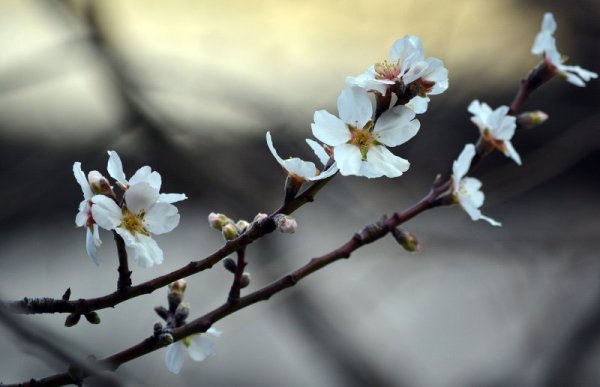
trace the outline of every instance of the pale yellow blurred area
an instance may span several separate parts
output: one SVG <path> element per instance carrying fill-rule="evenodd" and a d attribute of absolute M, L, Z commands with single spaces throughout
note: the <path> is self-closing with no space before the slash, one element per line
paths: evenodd
<path fill-rule="evenodd" d="M 440 100 L 455 98 L 465 92 L 464 81 L 474 82 L 482 88 L 502 87 L 509 78 L 514 83 L 538 61 L 528 53 L 543 12 L 508 1 L 292 1 L 123 1 L 109 0 L 98 2 L 72 1 L 64 3 L 80 11 L 81 20 L 74 19 L 59 2 L 11 1 L 0 2 L 0 80 L 5 68 L 9 79 L 23 69 L 28 74 L 47 74 L 42 80 L 0 96 L 0 117 L 7 122 L 4 135 L 43 138 L 51 144 L 78 143 L 98 133 L 112 133 L 124 117 L 116 88 L 97 49 L 89 41 L 83 16 L 91 3 L 103 33 L 124 67 L 126 78 L 142 91 L 145 102 L 176 126 L 209 137 L 223 138 L 233 133 L 256 133 L 292 122 L 307 128 L 315 110 L 333 107 L 347 75 L 357 75 L 376 62 L 386 59 L 391 45 L 396 39 L 409 34 L 421 36 L 426 55 L 441 58 L 449 69 L 450 89 Z"/>

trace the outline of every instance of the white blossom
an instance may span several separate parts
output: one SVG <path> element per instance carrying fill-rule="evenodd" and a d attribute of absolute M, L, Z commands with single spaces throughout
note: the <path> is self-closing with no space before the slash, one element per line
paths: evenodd
<path fill-rule="evenodd" d="M 101 243 L 98 226 L 94 220 L 92 213 L 92 203 L 91 201 L 93 194 L 91 187 L 82 170 L 80 161 L 73 164 L 73 172 L 76 180 L 81 187 L 84 198 L 84 200 L 79 203 L 79 211 L 75 218 L 75 222 L 78 227 L 86 227 L 86 250 L 88 254 L 97 266 L 100 262 L 100 257 L 97 250 Z M 91 174 L 97 171 L 92 171 Z"/>
<path fill-rule="evenodd" d="M 552 13 L 546 12 L 541 25 L 541 30 L 536 36 L 531 51 L 533 55 L 543 55 L 547 64 L 554 68 L 557 73 L 563 77 L 569 82 L 580 87 L 584 87 L 586 82 L 598 77 L 597 73 L 584 69 L 579 66 L 564 65 L 563 63 L 566 59 L 561 56 L 557 49 L 555 39 L 553 35 L 557 28 L 557 24 Z"/>
<path fill-rule="evenodd" d="M 116 151 L 108 150 L 109 158 L 107 168 L 107 170 L 110 176 L 125 190 L 136 183 L 145 182 L 160 192 L 162 181 L 161 175 L 157 172 L 152 170 L 150 166 L 144 166 L 138 169 L 131 178 L 127 181 L 123 168 L 121 160 Z M 158 201 L 164 203 L 173 203 L 187 199 L 186 194 L 176 194 L 172 193 L 168 194 L 161 193 L 159 196 Z"/>
<path fill-rule="evenodd" d="M 482 205 L 484 201 L 484 194 L 480 189 L 482 184 L 478 179 L 470 177 L 465 177 L 470 167 L 472 159 L 475 155 L 475 148 L 473 144 L 467 144 L 459 156 L 457 160 L 454 161 L 452 169 L 453 173 L 452 178 L 452 192 L 454 200 L 458 202 L 461 206 L 474 221 L 482 219 L 495 226 L 501 226 L 501 224 L 493 219 L 483 215 L 479 209 Z"/>
<path fill-rule="evenodd" d="M 284 159 L 279 156 L 273 145 L 273 144 L 270 132 L 266 132 L 266 138 L 267 144 L 271 152 L 277 161 L 284 169 L 288 175 L 300 181 L 312 181 L 324 179 L 334 175 L 338 170 L 337 165 L 333 164 L 327 170 L 321 171 L 317 168 L 313 162 L 308 162 L 296 157 L 294 158 Z M 329 158 L 323 148 L 311 140 L 306 140 L 313 150 L 324 166 L 326 166 Z"/>
<path fill-rule="evenodd" d="M 163 252 L 151 236 L 151 234 L 161 234 L 171 231 L 178 225 L 180 217 L 177 208 L 171 204 L 159 202 L 159 191 L 146 182 L 139 182 L 130 186 L 124 195 L 125 202 L 122 208 L 117 205 L 114 200 L 103 195 L 94 195 L 91 200 L 93 204 L 91 210 L 94 219 L 99 226 L 108 230 L 113 230 L 122 237 L 131 254 L 133 259 L 138 265 L 146 268 L 163 262 Z"/>
<path fill-rule="evenodd" d="M 183 366 L 186 351 L 194 361 L 200 362 L 207 358 L 207 357 L 215 355 L 214 345 L 212 341 L 203 334 L 194 334 L 179 341 L 171 344 L 167 347 L 165 357 L 165 362 L 168 370 L 173 373 L 178 374 Z M 221 336 L 221 331 L 214 328 L 209 328 L 206 333 L 215 337 Z"/>
<path fill-rule="evenodd" d="M 386 148 L 400 145 L 412 138 L 418 132 L 420 124 L 412 110 L 403 106 L 396 106 L 384 112 L 374 124 L 373 119 L 373 108 L 367 91 L 357 87 L 347 86 L 340 95 L 337 102 L 339 118 L 324 110 L 317 111 L 314 115 L 314 122 L 311 126 L 313 135 L 319 140 L 328 145 L 334 147 L 333 154 L 335 161 L 342 175 L 351 175 L 364 176 L 371 178 L 384 176 L 395 177 L 399 176 L 408 169 L 410 165 L 408 161 L 395 155 Z"/>
<path fill-rule="evenodd" d="M 492 110 L 490 106 L 485 103 L 481 103 L 477 100 L 473 100 L 467 110 L 474 115 L 470 119 L 479 129 L 483 139 L 491 144 L 507 156 L 511 158 L 519 165 L 521 165 L 521 158 L 512 145 L 511 141 L 516 129 L 516 117 L 508 115 L 509 107 L 504 105 Z"/>
<path fill-rule="evenodd" d="M 422 113 L 426 111 L 429 99 L 428 95 L 435 95 L 444 92 L 448 87 L 448 71 L 440 59 L 432 57 L 425 59 L 422 44 L 418 36 L 406 36 L 395 41 L 390 50 L 389 59 L 370 67 L 367 71 L 356 77 L 347 77 L 346 83 L 360 87 L 370 91 L 376 91 L 384 95 L 392 85 L 400 84 L 404 87 L 412 84 L 416 89 L 418 99 L 409 101 L 408 107 L 414 107 L 416 113 Z"/>

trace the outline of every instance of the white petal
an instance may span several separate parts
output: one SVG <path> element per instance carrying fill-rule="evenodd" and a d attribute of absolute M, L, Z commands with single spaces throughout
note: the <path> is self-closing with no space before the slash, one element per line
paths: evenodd
<path fill-rule="evenodd" d="M 357 86 L 362 88 L 368 91 L 376 91 L 382 94 L 385 94 L 388 87 L 396 82 L 385 79 L 376 79 L 376 73 L 372 65 L 367 71 L 361 74 L 356 77 L 352 77 L 348 76 L 346 79 L 346 85 L 353 86 Z"/>
<path fill-rule="evenodd" d="M 321 163 L 322 163 L 324 167 L 328 162 L 330 158 L 323 147 L 315 141 L 310 139 L 306 139 L 307 144 L 309 145 L 315 154 L 319 159 Z"/>
<path fill-rule="evenodd" d="M 319 140 L 324 143 L 333 146 L 335 146 L 346 143 L 351 137 L 350 132 L 344 121 L 324 110 L 314 112 L 314 122 L 311 126 L 313 135 Z"/>
<path fill-rule="evenodd" d="M 414 111 L 404 106 L 395 106 L 395 107 L 384 112 L 376 123 L 373 131 L 378 141 L 390 147 L 396 146 L 404 143 L 414 137 L 418 131 L 421 123 L 417 120 L 413 120 L 415 113 Z"/>
<path fill-rule="evenodd" d="M 510 141 L 504 141 L 504 145 L 506 150 L 506 156 L 507 156 L 514 160 L 518 165 L 522 165 L 521 159 L 519 154 L 517 152 Z"/>
<path fill-rule="evenodd" d="M 161 264 L 164 259 L 163 252 L 157 244 L 152 238 L 140 234 L 132 235 L 129 231 L 119 228 L 118 227 L 115 231 L 122 236 L 127 246 L 131 249 L 131 254 L 132 258 L 137 265 L 145 268 L 149 268 L 155 264 Z"/>
<path fill-rule="evenodd" d="M 180 216 L 176 207 L 171 204 L 165 203 L 155 203 L 146 213 L 144 219 L 145 226 L 148 231 L 154 234 L 163 234 L 172 231 L 179 224 Z"/>
<path fill-rule="evenodd" d="M 406 160 L 397 156 L 392 153 L 384 146 L 374 146 L 369 149 L 367 155 L 367 163 L 371 165 L 375 170 L 379 171 L 389 178 L 397 177 L 401 175 L 409 169 L 410 163 Z"/>
<path fill-rule="evenodd" d="M 477 208 L 481 207 L 483 203 L 485 198 L 484 194 L 480 190 L 482 185 L 481 181 L 475 178 L 469 177 L 464 177 L 460 183 L 461 187 L 461 191 L 464 191 L 472 204 Z"/>
<path fill-rule="evenodd" d="M 284 165 L 284 161 L 278 154 L 273 144 L 270 132 L 268 131 L 266 134 L 266 139 L 268 147 L 272 154 L 280 165 L 282 166 Z"/>
<path fill-rule="evenodd" d="M 93 195 L 87 179 L 81 168 L 81 163 L 76 161 L 73 165 L 73 172 L 76 180 L 79 184 L 82 190 L 83 195 L 85 199 L 90 199 Z"/>
<path fill-rule="evenodd" d="M 390 50 L 390 59 L 393 63 L 399 61 L 401 66 L 405 68 L 412 63 L 423 59 L 423 47 L 419 37 L 415 36 L 405 36 L 399 39 L 394 42 Z"/>
<path fill-rule="evenodd" d="M 499 222 L 493 219 L 482 214 L 480 214 L 480 219 L 487 221 L 490 224 L 494 226 L 501 226 L 503 225 Z"/>
<path fill-rule="evenodd" d="M 328 169 L 313 177 L 307 177 L 307 180 L 312 181 L 320 180 L 328 178 L 332 176 L 338 172 L 339 168 L 337 167 L 337 163 L 334 162 Z"/>
<path fill-rule="evenodd" d="M 171 193 L 168 194 L 162 193 L 159 196 L 158 202 L 163 203 L 173 203 L 181 201 L 188 199 L 189 198 L 185 195 L 187 194 Z"/>
<path fill-rule="evenodd" d="M 359 175 L 360 167 L 361 169 L 362 157 L 359 148 L 353 145 L 349 144 L 342 144 L 334 147 L 334 158 L 339 168 L 341 174 L 345 176 L 348 175 Z"/>
<path fill-rule="evenodd" d="M 165 361 L 167 369 L 171 372 L 177 374 L 179 373 L 183 366 L 186 349 L 185 345 L 182 341 L 178 341 L 169 345 L 166 350 L 165 357 Z"/>
<path fill-rule="evenodd" d="M 487 117 L 492 113 L 490 106 L 485 103 L 481 103 L 477 100 L 473 100 L 468 107 L 468 111 L 474 115 L 475 116 L 480 118 L 484 123 L 487 121 Z"/>
<path fill-rule="evenodd" d="M 378 178 L 383 176 L 384 175 L 381 171 L 374 169 L 374 168 L 370 163 L 366 162 L 362 162 L 361 164 L 361 168 L 358 174 L 360 176 L 361 176 L 369 178 Z"/>
<path fill-rule="evenodd" d="M 191 358 L 199 363 L 208 357 L 215 355 L 214 345 L 211 340 L 203 335 L 192 335 L 189 343 L 188 352 Z"/>
<path fill-rule="evenodd" d="M 79 204 L 79 211 L 76 216 L 75 221 L 75 222 L 78 227 L 82 227 L 86 225 L 90 214 L 89 200 L 85 199 Z"/>
<path fill-rule="evenodd" d="M 116 151 L 112 151 L 108 150 L 109 158 L 108 162 L 107 169 L 110 176 L 118 182 L 122 184 L 128 184 L 123 168 L 121 160 Z"/>
<path fill-rule="evenodd" d="M 402 79 L 406 85 L 411 83 L 420 78 L 425 74 L 429 66 L 427 62 L 422 60 L 412 64 L 408 70 L 402 77 Z"/>
<path fill-rule="evenodd" d="M 474 221 L 479 220 L 481 216 L 481 213 L 479 209 L 471 202 L 470 197 L 464 195 L 460 195 L 458 196 L 459 202 L 462 207 L 467 213 L 471 218 Z"/>
<path fill-rule="evenodd" d="M 143 210 L 147 211 L 158 201 L 159 195 L 158 190 L 152 187 L 146 182 L 142 182 L 131 186 L 126 192 L 124 196 L 127 207 L 133 214 L 139 214 Z"/>
<path fill-rule="evenodd" d="M 219 330 L 219 329 L 212 327 L 211 328 L 207 328 L 209 329 L 205 332 L 215 337 L 219 337 L 222 335 L 222 331 Z"/>
<path fill-rule="evenodd" d="M 467 144 L 457 159 L 454 161 L 452 169 L 455 181 L 460 181 L 466 174 L 470 167 L 472 159 L 475 155 L 475 146 L 472 144 Z M 457 190 L 458 184 L 453 185 Z"/>
<path fill-rule="evenodd" d="M 101 227 L 108 230 L 114 229 L 121 223 L 122 215 L 121 208 L 111 199 L 103 195 L 96 195 L 91 199 L 93 203 L 91 210 L 94 221 Z"/>
<path fill-rule="evenodd" d="M 149 166 L 142 166 L 130 179 L 128 184 L 132 185 L 143 182 L 147 183 L 152 187 L 159 191 L 162 183 L 162 179 L 160 174 L 155 171 L 153 172 Z"/>
<path fill-rule="evenodd" d="M 551 34 L 555 32 L 557 28 L 557 24 L 554 17 L 552 13 L 548 12 L 547 11 L 544 15 L 541 28 L 542 30 Z"/>
<path fill-rule="evenodd" d="M 338 97 L 337 104 L 339 115 L 342 121 L 355 127 L 362 128 L 366 123 L 372 119 L 373 107 L 367 91 L 358 87 L 346 86 Z"/>
<path fill-rule="evenodd" d="M 98 267 L 100 263 L 100 258 L 97 251 L 97 246 L 98 246 L 97 242 L 100 242 L 100 239 L 96 237 L 92 231 L 88 228 L 86 231 L 86 250 L 88 254 L 92 259 Z M 98 225 L 93 225 L 97 234 L 98 229 Z"/>
<path fill-rule="evenodd" d="M 305 161 L 298 158 L 290 158 L 292 159 L 285 160 L 283 164 L 284 169 L 290 174 L 297 176 L 304 179 L 316 176 L 318 171 L 314 163 Z"/>
<path fill-rule="evenodd" d="M 428 104 L 430 100 L 428 97 L 426 97 L 414 96 L 405 106 L 407 107 L 414 111 L 417 114 L 422 114 L 426 112 L 427 110 Z"/>

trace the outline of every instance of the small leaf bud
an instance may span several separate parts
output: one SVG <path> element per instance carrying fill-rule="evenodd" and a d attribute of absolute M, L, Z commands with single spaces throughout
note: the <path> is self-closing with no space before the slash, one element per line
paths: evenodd
<path fill-rule="evenodd" d="M 251 279 L 251 274 L 248 272 L 244 272 L 241 279 L 240 288 L 245 288 L 250 285 Z"/>
<path fill-rule="evenodd" d="M 254 217 L 253 222 L 260 222 L 267 218 L 268 218 L 268 214 L 264 213 L 259 213 Z"/>
<path fill-rule="evenodd" d="M 169 292 L 168 296 L 167 297 L 169 308 L 170 313 L 174 313 L 178 306 L 179 306 L 183 299 L 183 295 L 180 293 Z"/>
<path fill-rule="evenodd" d="M 65 292 L 62 297 L 63 302 L 64 301 L 68 301 L 69 300 L 71 295 L 71 291 L 70 286 Z"/>
<path fill-rule="evenodd" d="M 158 341 L 160 345 L 164 345 L 165 346 L 170 344 L 173 343 L 174 340 L 172 334 L 168 332 L 162 332 L 158 337 Z"/>
<path fill-rule="evenodd" d="M 276 214 L 274 218 L 275 223 L 279 231 L 285 233 L 294 233 L 297 228 L 297 224 L 296 220 L 289 216 L 282 214 Z"/>
<path fill-rule="evenodd" d="M 175 314 L 175 319 L 178 324 L 183 323 L 188 316 L 189 316 L 190 308 L 189 304 L 185 302 L 181 302 L 176 309 Z"/>
<path fill-rule="evenodd" d="M 224 266 L 229 272 L 234 273 L 235 273 L 237 269 L 237 265 L 233 258 L 228 257 L 223 260 L 223 264 Z"/>
<path fill-rule="evenodd" d="M 163 326 L 161 322 L 157 321 L 153 326 L 153 330 L 155 338 L 156 337 L 158 337 L 163 330 Z"/>
<path fill-rule="evenodd" d="M 222 226 L 221 230 L 224 237 L 226 241 L 232 240 L 238 237 L 239 234 L 238 229 L 234 224 L 230 222 Z"/>
<path fill-rule="evenodd" d="M 87 321 L 92 324 L 100 324 L 101 320 L 97 312 L 94 311 L 92 312 L 87 313 L 84 315 Z"/>
<path fill-rule="evenodd" d="M 240 220 L 235 224 L 239 231 L 241 233 L 245 232 L 250 225 L 250 223 L 244 220 Z"/>
<path fill-rule="evenodd" d="M 64 323 L 65 327 L 71 327 L 75 325 L 79 322 L 81 316 L 82 315 L 73 313 L 68 315 Z"/>
<path fill-rule="evenodd" d="M 530 129 L 540 125 L 546 121 L 550 117 L 545 112 L 541 111 L 533 111 L 529 112 L 523 112 L 517 116 L 517 123 L 520 128 L 526 129 Z"/>
<path fill-rule="evenodd" d="M 154 310 L 163 320 L 167 320 L 169 316 L 168 310 L 164 307 L 162 306 L 158 306 L 154 308 Z"/>
<path fill-rule="evenodd" d="M 413 252 L 418 251 L 420 247 L 418 241 L 414 235 L 398 228 L 392 229 L 392 234 L 395 239 L 406 251 Z"/>
<path fill-rule="evenodd" d="M 221 230 L 224 225 L 232 222 L 230 218 L 229 218 L 225 215 L 224 214 L 211 212 L 208 217 L 208 221 L 210 226 L 218 230 Z"/>

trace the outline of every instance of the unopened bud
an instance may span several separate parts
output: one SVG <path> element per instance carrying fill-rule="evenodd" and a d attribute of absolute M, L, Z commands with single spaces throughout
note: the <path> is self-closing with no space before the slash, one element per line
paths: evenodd
<path fill-rule="evenodd" d="M 211 212 L 208 217 L 208 221 L 210 226 L 218 230 L 221 230 L 224 225 L 232 222 L 230 218 L 229 218 L 225 215 L 224 214 Z"/>
<path fill-rule="evenodd" d="M 176 293 L 183 294 L 185 291 L 187 287 L 187 283 L 185 279 L 180 279 L 168 285 L 170 294 L 171 293 Z"/>
<path fill-rule="evenodd" d="M 174 313 L 178 306 L 179 306 L 183 299 L 183 297 L 182 293 L 179 293 L 169 292 L 167 296 L 167 297 L 169 308 L 168 310 L 172 313 Z"/>
<path fill-rule="evenodd" d="M 153 326 L 153 330 L 155 338 L 156 337 L 158 337 L 163 330 L 163 326 L 161 322 L 157 321 Z"/>
<path fill-rule="evenodd" d="M 395 239 L 406 251 L 413 252 L 418 251 L 420 247 L 417 239 L 413 234 L 398 228 L 392 229 L 392 234 Z"/>
<path fill-rule="evenodd" d="M 190 308 L 189 304 L 185 302 L 181 302 L 176 309 L 175 314 L 175 319 L 177 323 L 183 323 L 188 316 L 189 316 Z"/>
<path fill-rule="evenodd" d="M 250 223 L 244 220 L 240 220 L 235 224 L 241 234 L 242 233 L 246 231 L 246 230 L 250 225 Z"/>
<path fill-rule="evenodd" d="M 164 345 L 165 346 L 170 344 L 173 343 L 174 340 L 172 334 L 167 332 L 162 332 L 158 337 L 158 341 L 160 345 Z"/>
<path fill-rule="evenodd" d="M 264 213 L 258 213 L 254 218 L 253 222 L 260 222 L 267 218 L 268 218 L 268 214 Z"/>
<path fill-rule="evenodd" d="M 222 226 L 221 230 L 224 237 L 226 241 L 232 240 L 238 237 L 239 231 L 238 233 L 238 229 L 235 224 L 234 224 L 230 222 Z"/>
<path fill-rule="evenodd" d="M 71 327 L 75 325 L 79 322 L 81 316 L 82 315 L 73 313 L 68 315 L 64 323 L 65 327 Z"/>
<path fill-rule="evenodd" d="M 530 129 L 542 124 L 549 118 L 548 114 L 542 111 L 532 111 L 530 112 L 523 112 L 517 116 L 517 123 L 520 128 L 526 129 Z"/>
<path fill-rule="evenodd" d="M 297 224 L 296 220 L 289 216 L 282 214 L 276 214 L 273 219 L 279 231 L 285 233 L 294 233 L 297 228 Z"/>
<path fill-rule="evenodd" d="M 240 288 L 245 288 L 248 286 L 249 286 L 251 280 L 251 276 L 249 272 L 244 272 L 241 279 Z"/>
<path fill-rule="evenodd" d="M 235 261 L 232 258 L 228 257 L 223 260 L 223 264 L 224 266 L 229 272 L 234 273 L 235 273 L 237 269 L 237 265 Z"/>
<path fill-rule="evenodd" d="M 96 194 L 100 194 L 111 197 L 114 197 L 115 195 L 109 182 L 99 171 L 93 170 L 88 173 L 88 182 L 93 193 Z"/>
<path fill-rule="evenodd" d="M 92 324 L 100 324 L 101 320 L 97 312 L 94 311 L 92 312 L 87 313 L 84 315 L 87 321 Z"/>
<path fill-rule="evenodd" d="M 154 308 L 154 310 L 162 319 L 166 321 L 167 320 L 169 316 L 169 312 L 168 311 L 165 307 L 161 306 L 158 306 Z"/>

